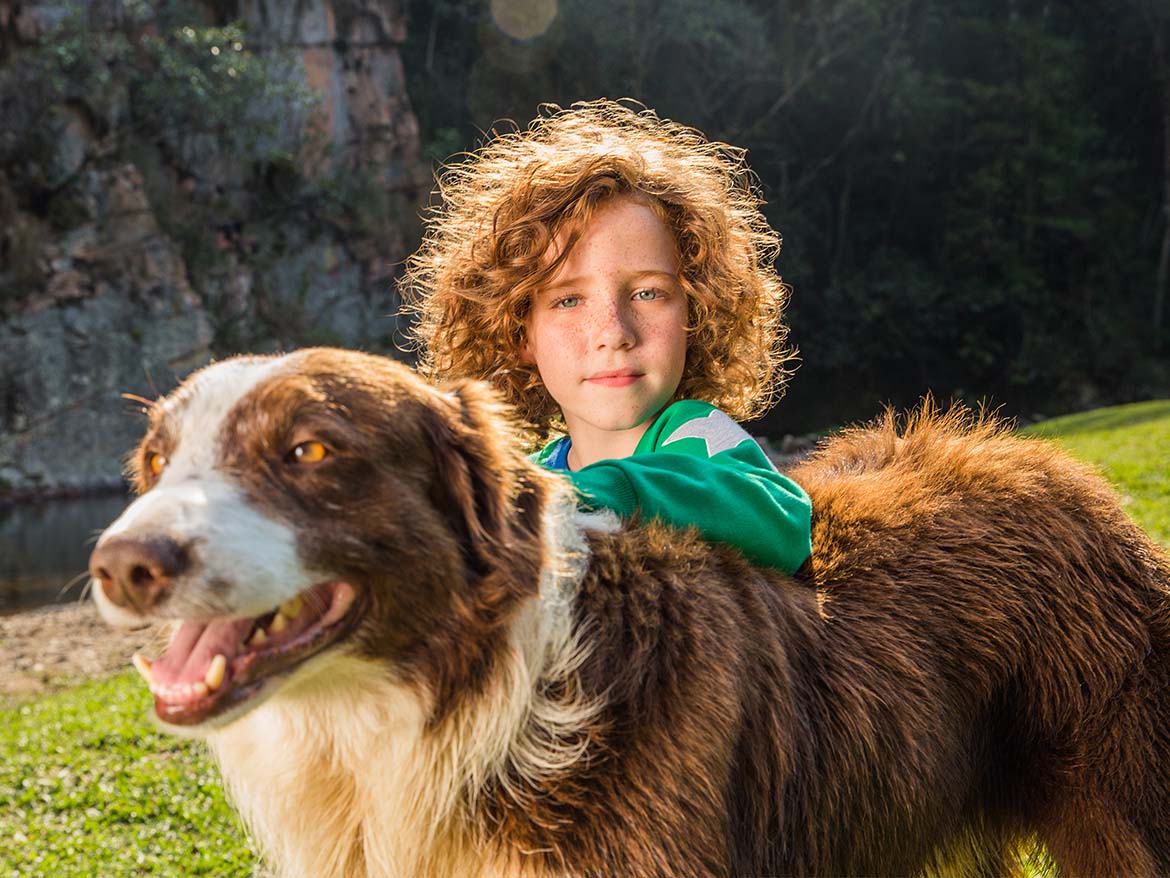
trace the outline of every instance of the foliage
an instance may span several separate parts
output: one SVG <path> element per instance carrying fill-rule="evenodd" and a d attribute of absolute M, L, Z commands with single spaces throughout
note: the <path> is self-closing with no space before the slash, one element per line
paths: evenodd
<path fill-rule="evenodd" d="M 1170 381 L 1170 320 L 1152 321 L 1160 246 L 1169 216 L 1161 212 L 1170 109 L 1170 8 L 1157 0 L 1073 0 L 1065 5 L 1029 0 L 850 0 L 721 3 L 632 0 L 561 0 L 549 29 L 537 36 L 512 39 L 500 26 L 498 13 L 510 0 L 409 0 L 410 37 L 403 51 L 424 139 L 434 154 L 471 148 L 500 118 L 529 119 L 539 102 L 630 96 L 718 138 L 746 147 L 769 204 L 769 218 L 786 238 L 780 267 L 794 290 L 790 319 L 805 362 L 776 421 L 789 433 L 872 415 L 882 400 L 908 405 L 929 389 L 942 398 L 990 399 L 1026 414 L 1158 396 Z"/>
<path fill-rule="evenodd" d="M 133 143 L 150 143 L 178 153 L 184 141 L 210 134 L 232 150 L 236 161 L 244 164 L 265 159 L 277 150 L 289 116 L 303 116 L 311 103 L 310 93 L 279 74 L 286 61 L 275 53 L 255 53 L 247 47 L 245 30 L 238 21 L 215 27 L 202 22 L 192 6 L 168 0 L 121 4 L 115 22 L 103 21 L 104 5 L 75 6 L 40 43 L 19 52 L 0 69 L 0 102 L 9 121 L 0 160 L 37 162 L 53 157 L 52 139 L 60 133 L 58 114 L 62 106 L 79 106 L 95 130 L 105 154 L 118 153 Z M 41 174 L 38 182 L 55 182 Z"/>
<path fill-rule="evenodd" d="M 151 698 L 139 678 L 129 673 L 0 711 L 0 799 L 9 804 L 0 813 L 0 873 L 35 878 L 56 878 L 67 875 L 135 876 L 149 874 L 173 875 L 248 876 L 254 874 L 255 852 L 247 845 L 239 821 L 225 802 L 219 777 L 201 745 L 184 742 L 150 729 L 146 720 Z"/>

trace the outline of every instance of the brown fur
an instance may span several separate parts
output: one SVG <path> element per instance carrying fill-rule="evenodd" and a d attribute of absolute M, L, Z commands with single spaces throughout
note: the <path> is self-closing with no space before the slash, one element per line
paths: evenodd
<path fill-rule="evenodd" d="M 427 806 L 399 817 L 415 829 L 362 820 L 377 810 L 363 784 L 379 772 L 343 719 L 376 709 L 345 679 L 279 694 L 212 740 L 236 794 L 265 739 L 264 714 L 307 717 L 285 796 L 252 795 L 249 817 L 270 849 L 304 832 L 307 845 L 334 845 L 344 875 L 513 873 L 588 876 L 910 875 L 943 868 L 960 875 L 1016 873 L 1019 850 L 1041 842 L 1062 876 L 1170 874 L 1170 562 L 1130 520 L 1103 479 L 1047 444 L 926 407 L 899 429 L 893 418 L 837 436 L 791 474 L 813 497 L 813 555 L 794 578 L 750 567 L 737 552 L 658 525 L 587 530 L 588 564 L 568 599 L 578 658 L 541 673 L 517 694 L 502 681 L 517 666 L 518 632 L 533 611 L 548 612 L 541 571 L 573 560 L 551 556 L 547 529 L 560 482 L 518 453 L 506 414 L 482 385 L 466 384 L 442 394 L 388 361 L 345 352 L 309 351 L 292 356 L 289 370 L 255 388 L 233 411 L 221 440 L 223 461 L 252 501 L 297 529 L 303 563 L 361 584 L 370 604 L 347 653 L 417 695 L 425 715 L 420 768 Z M 290 475 L 274 461 L 307 430 L 339 450 L 327 466 Z M 516 741 L 483 741 L 495 712 L 517 716 Z M 287 825 L 287 804 L 304 795 L 298 827 Z M 399 833 L 412 840 L 409 855 L 386 853 Z M 539 710 L 574 718 L 570 723 L 540 725 Z"/>

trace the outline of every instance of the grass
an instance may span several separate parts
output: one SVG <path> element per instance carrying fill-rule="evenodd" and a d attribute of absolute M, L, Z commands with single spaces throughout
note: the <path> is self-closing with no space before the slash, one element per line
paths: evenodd
<path fill-rule="evenodd" d="M 0 801 L 15 805 L 0 810 L 0 877 L 40 878 L 210 875 L 222 878 L 257 874 L 257 859 L 222 792 L 218 774 L 201 745 L 183 742 L 155 731 L 149 722 L 150 696 L 137 676 L 127 673 L 36 700 L 0 708 Z M 1030 434 L 1053 438 L 1075 455 L 1096 464 L 1118 488 L 1132 517 L 1158 540 L 1170 547 L 1170 400 L 1105 409 L 1052 420 L 1027 429 Z"/>
<path fill-rule="evenodd" d="M 1077 457 L 1097 465 L 1118 490 L 1130 516 L 1161 544 L 1170 547 L 1170 400 L 1159 400 L 1101 409 L 1042 422 L 1027 429 L 1026 433 L 1053 439 Z"/>
<path fill-rule="evenodd" d="M 0 877 L 59 878 L 66 876 L 210 876 L 232 878 L 255 875 L 257 860 L 233 811 L 225 801 L 218 773 L 201 746 L 156 732 L 149 722 L 150 695 L 133 672 L 89 683 L 68 691 L 0 710 L 0 803 Z"/>

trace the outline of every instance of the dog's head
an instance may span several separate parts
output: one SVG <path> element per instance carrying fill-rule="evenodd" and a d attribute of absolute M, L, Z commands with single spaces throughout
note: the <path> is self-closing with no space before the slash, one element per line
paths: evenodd
<path fill-rule="evenodd" d="M 89 562 L 97 604 L 107 620 L 116 624 L 177 623 L 170 644 L 154 663 L 135 659 L 155 695 L 155 714 L 168 725 L 201 731 L 229 722 L 294 679 L 329 671 L 323 656 L 339 652 L 385 662 L 402 681 L 426 687 L 436 715 L 487 679 L 513 614 L 537 591 L 542 561 L 540 518 L 548 477 L 521 456 L 507 417 L 489 390 L 477 383 L 437 390 L 394 361 L 348 351 L 315 348 L 280 357 L 230 359 L 205 368 L 149 409 L 150 427 L 128 466 L 139 496 L 102 535 Z"/>

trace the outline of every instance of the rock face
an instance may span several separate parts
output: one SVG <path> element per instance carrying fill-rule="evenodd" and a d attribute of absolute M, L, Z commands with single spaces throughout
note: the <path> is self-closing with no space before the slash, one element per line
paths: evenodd
<path fill-rule="evenodd" d="M 122 458 L 139 436 L 142 422 L 123 392 L 153 398 L 214 357 L 330 343 L 392 353 L 397 330 L 395 274 L 417 241 L 419 203 L 430 181 L 420 163 L 417 125 L 408 100 L 398 49 L 405 37 L 404 13 L 396 3 L 373 0 L 214 0 L 196 9 L 186 42 L 182 25 L 135 4 L 92 0 L 81 14 L 70 4 L 0 2 L 0 186 L 0 501 L 118 487 Z M 255 119 L 260 143 L 242 137 L 239 123 L 158 122 L 143 136 L 150 72 L 136 80 L 121 73 L 151 39 L 173 51 L 246 52 L 249 63 L 266 65 L 262 98 L 245 104 L 245 124 Z M 107 65 L 80 58 L 46 76 L 42 50 L 56 39 L 69 50 L 98 28 L 130 48 Z M 222 32 L 237 20 L 245 26 L 240 44 L 203 46 L 198 35 Z M 72 43 L 60 37 L 73 15 L 89 16 Z"/>
<path fill-rule="evenodd" d="M 46 283 L 0 326 L 0 494 L 21 495 L 72 492 L 120 485 L 119 460 L 140 433 L 142 420 L 126 416 L 133 409 L 118 395 L 124 388 L 150 394 L 152 380 L 160 390 L 208 358 L 213 333 L 206 311 L 190 286 L 176 246 L 160 232 L 143 191 L 142 177 L 132 165 L 86 173 L 85 183 L 96 209 L 94 219 L 43 247 L 49 267 Z"/>

